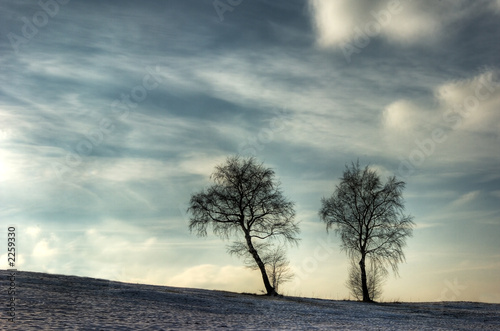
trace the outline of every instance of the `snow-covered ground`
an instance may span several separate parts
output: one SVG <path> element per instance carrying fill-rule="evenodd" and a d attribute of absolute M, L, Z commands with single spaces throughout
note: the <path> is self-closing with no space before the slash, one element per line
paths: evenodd
<path fill-rule="evenodd" d="M 289 330 L 463 330 L 500 330 L 500 304 L 490 304 L 467 302 L 423 303 L 395 303 L 367 304 L 349 301 L 337 301 L 292 297 L 268 297 L 206 290 L 121 283 L 98 279 L 27 272 L 18 272 L 16 279 L 16 318 L 14 323 L 8 322 L 5 308 L 3 308 L 0 329 L 5 330 L 216 330 L 224 329 L 270 330 L 278 329 Z M 9 297 L 7 293 L 8 283 L 7 271 L 0 270 L 0 297 L 2 307 L 6 307 Z"/>

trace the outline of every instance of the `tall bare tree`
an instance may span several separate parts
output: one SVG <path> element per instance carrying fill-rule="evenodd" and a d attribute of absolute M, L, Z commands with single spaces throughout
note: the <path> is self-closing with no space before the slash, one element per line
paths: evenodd
<path fill-rule="evenodd" d="M 243 247 L 253 259 L 261 272 L 267 295 L 273 295 L 278 294 L 269 279 L 265 264 L 260 255 L 258 249 L 271 241 L 276 240 L 294 244 L 298 243 L 299 228 L 295 218 L 294 203 L 285 198 L 280 188 L 280 183 L 274 179 L 275 174 L 273 170 L 258 164 L 254 158 L 241 158 L 236 156 L 228 158 L 225 163 L 216 167 L 211 177 L 215 184 L 191 196 L 188 211 L 191 215 L 189 227 L 191 232 L 195 232 L 200 236 L 206 236 L 208 227 L 212 228 L 214 234 L 224 239 L 232 237 L 241 238 L 228 248 L 229 253 L 237 247 Z"/>
<path fill-rule="evenodd" d="M 404 214 L 404 201 L 402 195 L 406 183 L 397 180 L 395 176 L 390 176 L 384 185 L 378 174 L 367 166 L 362 170 L 358 162 L 346 168 L 339 184 L 330 198 L 323 198 L 319 216 L 325 222 L 327 231 L 332 228 L 341 238 L 341 249 L 347 252 L 351 258 L 359 257 L 363 301 L 368 302 L 372 301 L 367 280 L 366 263 L 368 257 L 374 263 L 385 269 L 390 266 L 397 275 L 398 263 L 403 262 L 405 258 L 403 248 L 406 244 L 407 237 L 411 236 L 414 224 L 412 216 Z"/>

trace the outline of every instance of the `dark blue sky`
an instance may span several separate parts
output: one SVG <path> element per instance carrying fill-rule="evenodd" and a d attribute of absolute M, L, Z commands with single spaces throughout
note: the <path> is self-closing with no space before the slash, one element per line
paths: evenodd
<path fill-rule="evenodd" d="M 500 302 L 498 275 L 500 271 L 500 167 L 500 61 L 500 1 L 349 1 L 345 0 L 275 1 L 64 1 L 42 0 L 43 7 L 36 1 L 2 1 L 0 11 L 0 219 L 19 227 L 20 269 L 102 277 L 128 281 L 257 292 L 262 288 L 259 276 L 225 253 L 225 243 L 213 236 L 201 239 L 189 234 L 185 209 L 191 193 L 208 185 L 212 168 L 234 154 L 253 155 L 276 171 L 286 195 L 296 203 L 297 217 L 301 222 L 302 241 L 299 247 L 290 249 L 289 257 L 298 277 L 282 289 L 289 294 L 343 299 L 349 295 L 344 285 L 349 260 L 339 249 L 339 238 L 327 234 L 317 215 L 322 197 L 331 194 L 346 164 L 358 160 L 377 169 L 383 178 L 394 174 L 408 182 L 404 193 L 408 213 L 414 214 L 417 227 L 406 248 L 407 263 L 400 267 L 400 278 L 391 277 L 385 287 L 385 298 L 416 301 L 465 300 Z M 7 254 L 0 254 L 5 268 Z"/>

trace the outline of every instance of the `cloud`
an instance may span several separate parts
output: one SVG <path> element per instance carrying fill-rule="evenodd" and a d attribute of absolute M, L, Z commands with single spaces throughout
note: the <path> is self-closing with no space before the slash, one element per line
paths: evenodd
<path fill-rule="evenodd" d="M 487 70 L 482 73 L 471 78 L 448 82 L 436 88 L 435 93 L 437 100 L 441 107 L 442 119 L 446 124 L 454 129 L 464 130 L 481 133 L 492 133 L 500 135 L 500 70 L 495 68 Z"/>
<path fill-rule="evenodd" d="M 419 230 L 431 228 L 440 227 L 444 226 L 444 224 L 442 223 L 429 223 L 417 222 L 414 229 Z"/>
<path fill-rule="evenodd" d="M 227 290 L 249 292 L 254 292 L 263 287 L 262 282 L 257 271 L 253 271 L 247 268 L 228 265 L 222 266 L 208 264 L 204 264 L 189 268 L 177 275 L 169 279 L 168 283 L 173 286 L 186 287 L 190 287 L 210 289 Z"/>
<path fill-rule="evenodd" d="M 494 9 L 496 9 L 497 12 L 500 13 L 500 0 L 494 0 L 492 4 Z"/>
<path fill-rule="evenodd" d="M 381 119 L 384 139 L 389 153 L 399 153 L 405 155 L 412 152 L 415 148 L 417 140 L 421 141 L 433 136 L 431 132 L 433 128 L 440 127 L 435 123 L 439 123 L 438 117 L 440 112 L 435 109 L 427 109 L 417 104 L 410 100 L 403 99 L 392 102 L 383 110 Z"/>
<path fill-rule="evenodd" d="M 407 3 L 406 1 L 402 1 L 401 7 L 392 12 L 390 3 L 394 1 L 389 1 L 385 3 L 384 9 L 379 11 L 379 17 L 384 13 L 387 15 L 388 25 L 382 28 L 382 33 L 390 42 L 407 43 L 411 44 L 425 42 L 430 40 L 434 40 L 441 34 L 445 24 L 451 19 L 446 15 L 439 15 L 445 13 L 441 8 L 437 10 L 426 7 L 429 3 L 424 4 L 417 2 Z M 451 7 L 454 4 L 450 3 Z"/>
<path fill-rule="evenodd" d="M 319 46 L 325 48 L 333 48 L 342 47 L 346 42 L 353 43 L 364 43 L 363 38 L 377 37 L 382 38 L 391 43 L 416 44 L 439 40 L 445 33 L 450 33 L 450 25 L 477 11 L 478 5 L 469 3 L 465 1 L 457 1 L 447 0 L 441 1 L 381 0 L 364 0 L 358 1 L 340 0 L 336 1 L 324 0 L 309 0 L 309 7 L 316 33 L 316 39 Z"/>
<path fill-rule="evenodd" d="M 8 257 L 12 258 L 12 255 L 9 256 L 7 251 L 5 254 L 0 255 L 0 269 L 7 269 L 12 268 L 9 264 L 9 262 Z M 21 268 L 25 269 L 24 267 L 26 266 L 25 259 L 25 255 L 21 253 L 17 253 L 15 257 L 16 259 L 15 263 L 15 267 L 19 269 Z"/>
<path fill-rule="evenodd" d="M 392 102 L 384 108 L 381 119 L 384 137 L 391 153 L 403 154 L 412 165 L 419 167 L 424 163 L 445 166 L 449 169 L 449 163 L 469 163 L 473 160 L 486 159 L 498 154 L 498 141 L 500 137 L 500 87 L 499 80 L 500 70 L 496 68 L 491 68 L 466 78 L 445 81 L 427 89 L 435 96 L 426 102 L 421 99 L 400 99 Z"/>
<path fill-rule="evenodd" d="M 117 158 L 118 159 L 105 159 L 94 166 L 93 178 L 99 178 L 105 181 L 120 183 L 135 181 L 157 180 L 167 176 L 166 171 L 165 163 L 160 160 L 141 158 L 125 158 L 121 159 Z"/>
<path fill-rule="evenodd" d="M 460 207 L 465 205 L 477 199 L 479 196 L 481 192 L 479 191 L 473 191 L 462 195 L 451 203 L 451 206 L 454 207 Z"/>
<path fill-rule="evenodd" d="M 179 231 L 177 227 L 185 224 L 164 224 L 167 222 L 148 222 L 144 221 L 138 224 L 112 219 L 84 226 L 80 229 L 57 228 L 49 232 L 43 227 L 29 226 L 21 233 L 20 237 L 37 239 L 24 241 L 20 250 L 31 254 L 23 254 L 23 269 L 33 271 L 54 272 L 83 275 L 116 280 L 129 281 L 138 280 L 151 283 L 164 284 L 169 272 L 173 273 L 177 271 L 184 262 L 173 258 L 182 250 L 196 249 L 197 245 L 187 243 L 178 238 L 171 238 L 169 231 Z M 168 268 L 158 261 L 171 261 Z M 165 241 L 165 233 L 169 234 L 169 240 Z M 204 242 L 204 248 L 207 249 L 207 242 Z"/>
<path fill-rule="evenodd" d="M 36 239 L 40 233 L 41 231 L 40 227 L 38 226 L 29 226 L 26 230 L 26 234 L 32 238 L 32 239 Z"/>
<path fill-rule="evenodd" d="M 388 129 L 396 131 L 408 132 L 419 126 L 424 119 L 424 111 L 420 109 L 410 101 L 406 100 L 399 100 L 392 103 L 385 108 L 383 115 L 384 126 Z"/>
<path fill-rule="evenodd" d="M 54 240 L 44 239 L 43 239 L 37 243 L 34 247 L 32 252 L 32 256 L 38 259 L 38 258 L 43 259 L 50 258 L 58 254 L 58 250 L 50 246 L 52 245 Z"/>
<path fill-rule="evenodd" d="M 189 153 L 184 161 L 180 163 L 179 167 L 183 169 L 186 173 L 200 175 L 207 180 L 214 171 L 216 166 L 219 165 L 224 164 L 227 156 L 211 156 L 205 153 Z"/>

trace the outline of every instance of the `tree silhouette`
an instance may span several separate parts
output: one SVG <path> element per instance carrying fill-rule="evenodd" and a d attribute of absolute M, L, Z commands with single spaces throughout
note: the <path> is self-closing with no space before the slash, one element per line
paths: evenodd
<path fill-rule="evenodd" d="M 264 264 L 272 287 L 278 292 L 279 285 L 292 280 L 294 276 L 294 274 L 289 266 L 289 261 L 286 257 L 286 253 L 285 246 L 281 244 L 277 246 L 270 243 L 258 243 L 253 245 L 258 252 Z M 246 243 L 240 241 L 236 241 L 228 247 L 228 253 L 243 258 L 246 266 L 251 269 L 260 269 L 249 252 Z"/>
<path fill-rule="evenodd" d="M 188 212 L 192 215 L 189 226 L 191 232 L 196 232 L 198 236 L 206 236 L 208 227 L 212 228 L 214 234 L 224 239 L 232 237 L 240 237 L 227 249 L 231 253 L 240 255 L 242 248 L 250 255 L 261 272 L 267 295 L 277 295 L 276 291 L 269 279 L 265 264 L 258 250 L 273 241 L 277 240 L 294 244 L 298 243 L 299 226 L 295 221 L 294 204 L 286 199 L 280 189 L 280 183 L 274 180 L 275 173 L 272 169 L 266 168 L 261 164 L 257 164 L 254 158 L 243 158 L 237 157 L 229 157 L 223 165 L 216 166 L 215 170 L 211 177 L 215 184 L 202 191 L 191 196 Z"/>
<path fill-rule="evenodd" d="M 380 178 L 376 172 L 368 167 L 361 169 L 358 162 L 349 167 L 347 165 L 340 182 L 331 197 L 322 199 L 322 206 L 319 213 L 320 217 L 326 224 L 326 231 L 332 228 L 341 238 L 341 249 L 346 251 L 351 258 L 359 257 L 363 302 L 372 302 L 367 278 L 366 265 L 367 258 L 384 270 L 390 265 L 397 275 L 398 264 L 404 260 L 403 248 L 406 244 L 406 238 L 412 235 L 414 223 L 411 216 L 403 214 L 404 204 L 402 193 L 406 183 L 397 180 L 395 176 L 389 177 L 386 183 L 382 184 Z"/>
<path fill-rule="evenodd" d="M 264 258 L 267 269 L 270 276 L 272 286 L 278 291 L 279 285 L 292 280 L 294 276 L 294 274 L 289 266 L 289 261 L 286 257 L 286 252 L 283 245 L 280 245 L 269 252 Z"/>
<path fill-rule="evenodd" d="M 367 264 L 366 272 L 367 282 L 367 286 L 370 299 L 376 300 L 382 295 L 382 287 L 385 282 L 388 270 L 370 260 Z M 351 294 L 358 300 L 363 300 L 363 290 L 361 274 L 358 262 L 359 258 L 350 258 L 350 264 L 348 278 L 345 285 L 349 288 Z"/>

